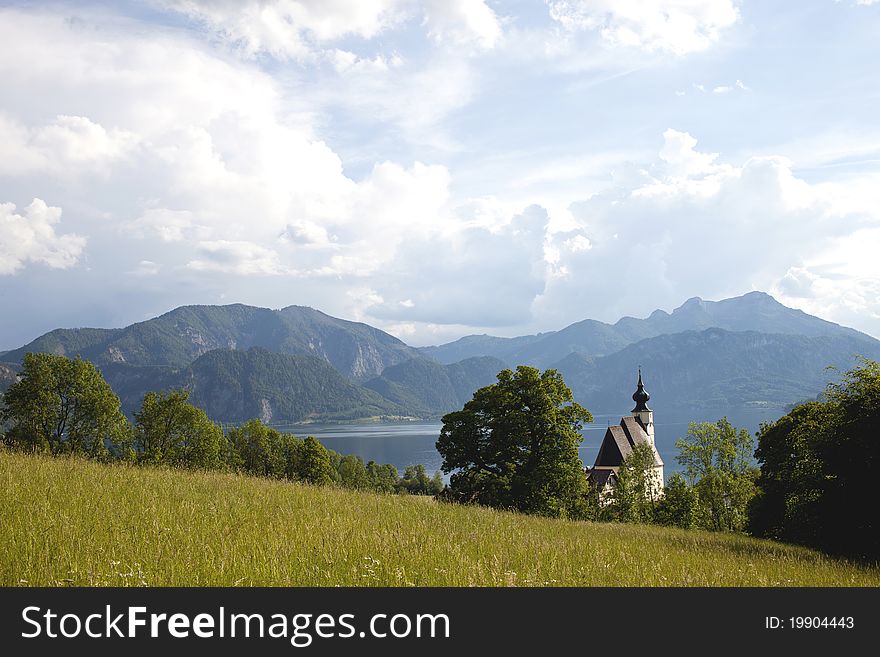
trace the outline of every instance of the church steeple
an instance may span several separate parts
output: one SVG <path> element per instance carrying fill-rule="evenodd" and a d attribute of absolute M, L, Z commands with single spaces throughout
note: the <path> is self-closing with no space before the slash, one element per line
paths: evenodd
<path fill-rule="evenodd" d="M 642 380 L 640 368 L 638 369 L 638 380 L 636 392 L 632 395 L 632 399 L 636 402 L 636 406 L 631 413 L 648 412 L 652 409 L 647 407 L 647 403 L 650 398 L 650 394 L 645 389 Z"/>

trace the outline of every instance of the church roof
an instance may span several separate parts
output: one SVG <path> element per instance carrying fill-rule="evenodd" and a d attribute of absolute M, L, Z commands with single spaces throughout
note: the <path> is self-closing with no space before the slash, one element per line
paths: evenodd
<path fill-rule="evenodd" d="M 646 431 L 635 417 L 628 416 L 621 418 L 620 426 L 611 426 L 607 429 L 593 467 L 618 467 L 630 455 L 636 445 L 644 443 L 650 444 Z M 654 452 L 656 465 L 664 465 L 655 448 Z"/>

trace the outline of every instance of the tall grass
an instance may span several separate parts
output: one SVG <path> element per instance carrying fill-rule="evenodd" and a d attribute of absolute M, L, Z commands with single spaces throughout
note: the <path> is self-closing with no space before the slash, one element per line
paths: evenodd
<path fill-rule="evenodd" d="M 435 586 L 638 585 L 661 586 L 880 585 L 880 570 L 833 560 L 810 550 L 739 536 L 641 526 L 558 521 L 489 510 L 439 504 L 429 499 L 355 492 L 216 473 L 203 473 L 103 464 L 74 459 L 31 456 L 0 451 L 0 585 L 158 585 Z"/>

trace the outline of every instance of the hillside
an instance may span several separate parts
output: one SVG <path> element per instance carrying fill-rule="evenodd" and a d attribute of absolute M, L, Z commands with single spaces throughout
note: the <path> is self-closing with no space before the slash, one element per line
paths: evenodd
<path fill-rule="evenodd" d="M 277 310 L 235 304 L 223 306 L 184 306 L 152 319 L 119 329 L 58 329 L 4 355 L 4 361 L 19 362 L 28 351 L 51 352 L 71 357 L 81 356 L 97 364 L 122 363 L 137 366 L 185 367 L 207 352 L 216 349 L 246 349 L 255 346 L 279 353 L 317 356 L 326 361 L 342 374 L 355 380 L 364 380 L 378 375 L 388 366 L 419 356 L 418 352 L 392 336 L 365 324 L 334 318 L 311 308 L 293 306 Z"/>
<path fill-rule="evenodd" d="M 635 373 L 640 364 L 645 374 L 653 405 L 659 408 L 723 409 L 753 405 L 785 406 L 794 402 L 816 397 L 839 373 L 826 368 L 830 365 L 846 371 L 856 364 L 855 354 L 880 360 L 880 342 L 868 343 L 857 335 L 823 335 L 813 336 L 735 332 L 713 328 L 702 331 L 689 331 L 642 340 L 608 356 L 595 358 L 573 353 L 554 365 L 562 374 L 577 399 L 594 411 L 605 412 L 620 408 L 632 392 Z"/>
<path fill-rule="evenodd" d="M 102 366 L 102 372 L 121 399 L 124 411 L 129 415 L 138 409 L 145 392 L 184 387 L 190 391 L 190 401 L 206 411 L 212 419 L 224 422 L 241 422 L 256 417 L 266 422 L 299 422 L 311 420 L 345 420 L 387 415 L 396 416 L 403 415 L 400 407 L 376 393 L 350 381 L 333 369 L 326 361 L 314 356 L 273 353 L 261 348 L 255 347 L 246 350 L 212 350 L 202 355 L 187 368 L 137 367 L 125 364 L 110 364 Z"/>
<path fill-rule="evenodd" d="M 504 363 L 492 357 L 478 357 L 447 365 L 443 365 L 423 358 L 413 359 L 385 369 L 381 376 L 366 382 L 364 386 L 376 392 L 407 410 L 411 414 L 422 416 L 439 415 L 461 408 L 472 396 L 475 390 L 495 382 L 497 373 L 505 367 Z"/>
<path fill-rule="evenodd" d="M 529 364 L 541 367 L 551 366 L 570 353 L 579 353 L 590 356 L 608 355 L 636 342 L 661 335 L 695 330 L 699 331 L 714 327 L 730 331 L 754 331 L 764 333 L 850 338 L 865 345 L 880 345 L 877 340 L 859 332 L 782 305 L 770 296 L 761 292 L 752 292 L 742 296 L 718 301 L 705 301 L 695 296 L 670 313 L 658 309 L 645 319 L 623 317 L 613 325 L 589 319 L 578 322 L 558 331 L 531 336 L 500 338 L 489 336 L 469 336 L 445 345 L 421 348 L 421 352 L 444 363 L 480 355 L 497 357 L 509 365 Z"/>
<path fill-rule="evenodd" d="M 545 519 L 478 508 L 439 504 L 424 498 L 368 494 L 223 474 L 106 465 L 86 461 L 0 452 L 0 522 L 6 539 L 0 542 L 0 586 L 264 586 L 879 586 L 880 571 L 833 560 L 812 551 L 738 535 L 666 529 L 653 526 L 596 524 Z M 120 504 L 95 503 L 107 499 L 107 490 Z"/>

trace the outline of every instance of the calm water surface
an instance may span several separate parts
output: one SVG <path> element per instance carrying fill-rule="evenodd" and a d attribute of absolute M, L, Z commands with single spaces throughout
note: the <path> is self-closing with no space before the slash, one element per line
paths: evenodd
<path fill-rule="evenodd" d="M 323 424 L 291 425 L 278 428 L 300 436 L 313 435 L 327 447 L 342 454 L 355 454 L 367 461 L 372 460 L 378 463 L 391 463 L 402 472 L 407 465 L 423 463 L 431 474 L 440 468 L 442 460 L 435 446 L 442 425 L 438 422 L 414 422 L 390 424 Z M 689 421 L 716 421 L 725 415 L 737 428 L 747 428 L 753 435 L 761 422 L 774 420 L 785 413 L 783 409 L 744 409 L 740 408 L 704 412 L 682 411 L 671 411 L 664 414 L 655 409 L 655 427 L 657 447 L 665 462 L 667 475 L 679 469 L 675 456 L 677 452 L 674 446 L 676 439 L 685 436 Z M 587 465 L 592 465 L 609 422 L 617 425 L 621 415 L 595 415 L 595 422 L 583 428 L 584 439 L 579 450 L 582 461 Z"/>

